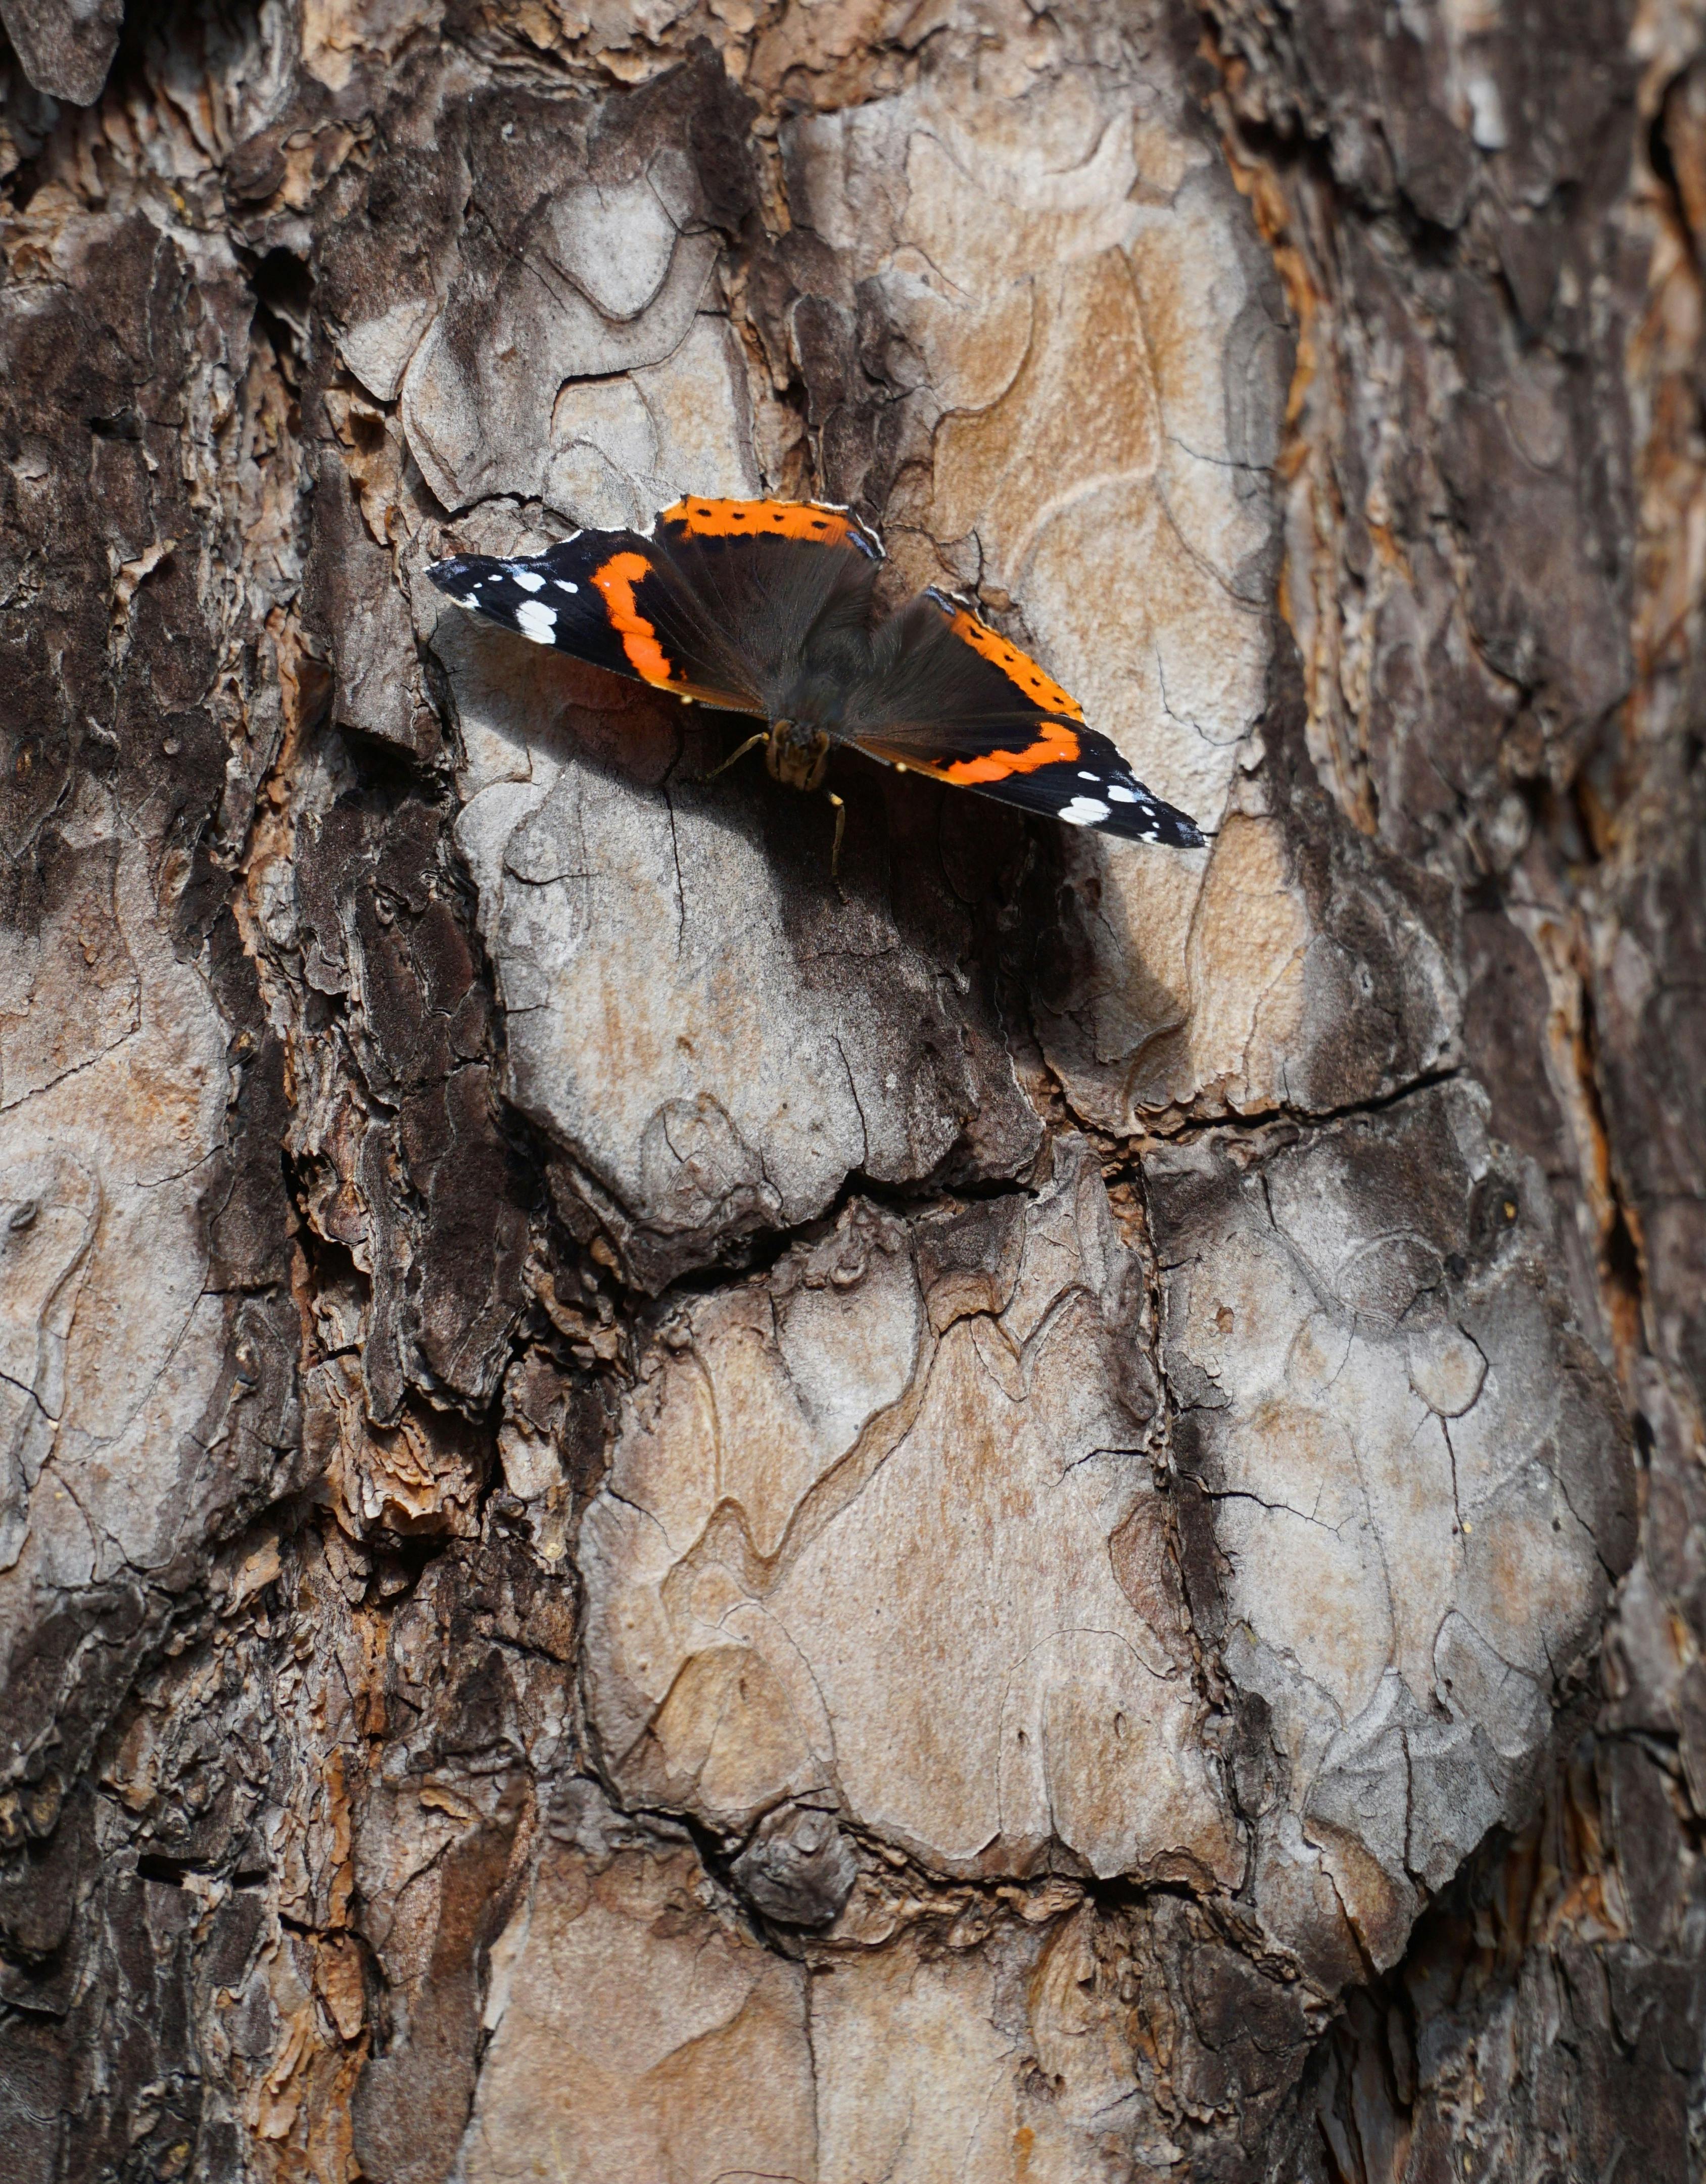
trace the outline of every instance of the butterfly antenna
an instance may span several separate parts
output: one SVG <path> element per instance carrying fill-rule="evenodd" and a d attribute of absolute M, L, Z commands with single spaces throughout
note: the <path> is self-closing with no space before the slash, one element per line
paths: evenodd
<path fill-rule="evenodd" d="M 832 878 L 839 882 L 839 859 L 845 826 L 845 809 L 844 800 L 838 794 L 826 790 L 825 794 L 835 811 L 835 819 L 831 867 Z"/>
<path fill-rule="evenodd" d="M 736 749 L 716 766 L 705 778 L 713 780 L 755 748 L 767 742 L 769 731 L 766 729 L 754 733 L 744 741 Z"/>

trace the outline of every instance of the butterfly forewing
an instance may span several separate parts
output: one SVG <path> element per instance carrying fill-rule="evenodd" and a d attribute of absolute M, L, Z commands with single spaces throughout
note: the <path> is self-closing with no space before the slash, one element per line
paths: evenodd
<path fill-rule="evenodd" d="M 614 672 L 704 702 L 753 712 L 761 710 L 751 676 L 735 646 L 672 567 L 667 555 L 655 542 L 637 532 L 585 531 L 532 558 L 458 557 L 434 565 L 427 573 L 452 599 L 534 641 Z"/>
<path fill-rule="evenodd" d="M 637 673 L 590 578 L 599 552 L 586 549 L 594 538 L 611 549 L 627 543 L 643 550 L 646 542 L 632 533 L 578 534 L 537 558 L 506 559 L 475 555 L 457 556 L 432 564 L 427 573 L 434 584 L 458 604 L 531 639 L 617 673 Z"/>

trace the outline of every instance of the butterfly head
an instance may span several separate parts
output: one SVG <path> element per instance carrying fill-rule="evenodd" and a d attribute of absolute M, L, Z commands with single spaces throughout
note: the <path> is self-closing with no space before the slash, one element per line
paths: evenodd
<path fill-rule="evenodd" d="M 822 729 L 806 721 L 784 719 L 772 723 L 765 747 L 767 772 L 778 782 L 805 790 L 814 790 L 822 784 L 828 761 L 830 738 Z"/>

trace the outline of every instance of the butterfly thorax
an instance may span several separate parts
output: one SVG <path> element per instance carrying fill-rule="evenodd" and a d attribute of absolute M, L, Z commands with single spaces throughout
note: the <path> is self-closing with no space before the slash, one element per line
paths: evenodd
<path fill-rule="evenodd" d="M 813 790 L 821 785 L 828 764 L 831 740 L 826 732 L 806 720 L 784 719 L 772 722 L 766 744 L 766 766 L 773 779 L 803 790 Z"/>

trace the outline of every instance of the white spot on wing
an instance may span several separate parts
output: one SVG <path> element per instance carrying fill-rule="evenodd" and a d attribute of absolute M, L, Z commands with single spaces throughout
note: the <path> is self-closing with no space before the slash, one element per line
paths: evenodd
<path fill-rule="evenodd" d="M 472 592 L 459 602 L 466 608 L 478 610 L 481 603 L 476 592 Z"/>
<path fill-rule="evenodd" d="M 537 593 L 544 588 L 545 580 L 532 571 L 511 565 L 508 572 L 519 587 L 530 593 Z"/>
<path fill-rule="evenodd" d="M 1121 803 L 1133 803 L 1140 800 L 1134 790 L 1116 783 L 1107 785 L 1107 794 L 1112 800 Z"/>
<path fill-rule="evenodd" d="M 1068 823 L 1078 826 L 1093 825 L 1104 821 L 1109 816 L 1109 805 L 1100 799 L 1078 794 L 1060 808 L 1058 816 Z"/>
<path fill-rule="evenodd" d="M 516 610 L 516 624 L 521 632 L 536 643 L 549 645 L 554 644 L 557 610 L 529 599 Z"/>
<path fill-rule="evenodd" d="M 567 594 L 572 595 L 577 593 L 579 587 L 574 582 L 560 579 L 555 581 L 557 588 Z"/>

